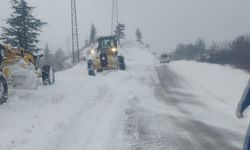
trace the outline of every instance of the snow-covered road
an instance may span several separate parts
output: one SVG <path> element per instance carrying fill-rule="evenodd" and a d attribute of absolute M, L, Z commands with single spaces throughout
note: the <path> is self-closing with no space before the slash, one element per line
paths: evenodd
<path fill-rule="evenodd" d="M 113 71 L 103 72 L 94 77 L 88 77 L 86 70 L 86 65 L 81 63 L 71 69 L 56 74 L 56 83 L 51 86 L 40 87 L 36 91 L 22 90 L 11 90 L 10 98 L 6 104 L 0 106 L 0 150 L 122 150 L 156 150 L 160 149 L 173 150 L 209 150 L 214 149 L 231 150 L 240 149 L 243 142 L 243 136 L 248 124 L 248 120 L 238 121 L 235 117 L 234 112 L 239 98 L 249 75 L 245 72 L 227 67 L 191 62 L 174 62 L 168 65 L 159 65 L 149 50 L 140 48 L 125 48 L 122 53 L 126 56 L 128 71 Z M 217 71 L 217 75 L 211 75 L 213 71 Z"/>

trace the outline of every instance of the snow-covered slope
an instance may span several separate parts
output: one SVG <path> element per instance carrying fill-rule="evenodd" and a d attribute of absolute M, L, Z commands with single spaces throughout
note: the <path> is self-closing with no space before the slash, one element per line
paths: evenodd
<path fill-rule="evenodd" d="M 86 64 L 82 63 L 68 70 L 56 74 L 56 83 L 51 86 L 42 86 L 33 91 L 27 90 L 10 90 L 10 97 L 7 103 L 0 106 L 0 150 L 7 150 L 93 150 L 106 150 L 115 149 L 119 150 L 138 149 L 166 149 L 170 150 L 187 149 L 209 149 L 209 147 L 203 147 L 204 143 L 197 143 L 194 130 L 187 121 L 192 120 L 198 120 L 201 125 L 207 125 L 214 134 L 211 138 L 219 134 L 222 138 L 228 135 L 237 135 L 236 139 L 232 145 L 221 149 L 239 148 L 242 143 L 244 131 L 247 129 L 247 120 L 243 121 L 236 120 L 234 113 L 237 103 L 249 75 L 245 72 L 227 67 L 215 65 L 184 61 L 174 62 L 168 65 L 159 65 L 156 60 L 148 49 L 131 47 L 122 49 L 122 53 L 125 57 L 127 66 L 127 71 L 107 71 L 99 73 L 94 77 L 87 76 Z M 221 145 L 209 139 L 206 143 L 220 147 Z M 158 71 L 168 74 L 162 80 Z M 207 129 L 202 126 L 198 126 L 202 133 Z M 195 102 L 191 103 L 184 102 L 190 99 Z M 183 95 L 187 96 L 189 95 L 188 99 L 183 99 Z M 176 85 L 177 81 L 183 82 L 180 85 Z M 223 131 L 216 131 L 217 127 Z M 227 132 L 224 134 L 224 128 Z M 178 75 L 178 78 L 173 75 Z M 164 80 L 167 80 L 166 85 Z"/>

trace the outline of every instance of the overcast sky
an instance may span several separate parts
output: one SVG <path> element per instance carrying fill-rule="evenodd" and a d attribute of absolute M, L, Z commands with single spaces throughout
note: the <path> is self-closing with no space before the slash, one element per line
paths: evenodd
<path fill-rule="evenodd" d="M 135 39 L 135 31 L 138 26 L 141 30 L 143 35 L 143 39 L 150 44 L 152 48 L 158 51 L 166 51 L 174 49 L 178 43 L 187 43 L 194 42 L 199 38 L 204 39 L 207 43 L 211 43 L 211 41 L 220 41 L 231 40 L 241 34 L 245 34 L 250 33 L 250 8 L 249 10 L 250 0 L 118 0 L 119 6 L 119 20 L 126 25 L 126 33 L 128 39 Z M 67 39 L 71 36 L 70 5 L 70 0 L 27 0 L 29 5 L 38 7 L 35 10 L 34 15 L 49 23 L 40 37 L 42 48 L 47 41 L 52 50 L 60 47 L 66 50 L 67 48 Z M 84 41 L 89 35 L 90 27 L 93 22 L 97 29 L 98 35 L 103 35 L 110 34 L 111 18 L 111 4 L 112 0 L 77 0 L 77 6 L 80 46 L 84 45 Z M 0 0 L 0 26 L 4 25 L 3 20 L 10 16 L 10 7 L 9 0 Z"/>

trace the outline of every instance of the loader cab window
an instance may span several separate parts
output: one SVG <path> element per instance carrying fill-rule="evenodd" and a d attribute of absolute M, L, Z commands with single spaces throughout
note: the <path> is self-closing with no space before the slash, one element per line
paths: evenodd
<path fill-rule="evenodd" d="M 109 50 L 111 48 L 117 48 L 117 42 L 115 38 L 110 36 L 108 37 L 102 37 L 98 39 L 98 52 L 102 53 L 106 53 L 108 49 Z"/>
<path fill-rule="evenodd" d="M 101 47 L 109 47 L 113 45 L 113 41 L 110 39 L 104 39 L 99 42 L 99 43 Z"/>

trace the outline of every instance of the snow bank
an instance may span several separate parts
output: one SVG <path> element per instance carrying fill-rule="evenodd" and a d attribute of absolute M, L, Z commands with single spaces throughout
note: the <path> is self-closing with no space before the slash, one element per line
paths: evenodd
<path fill-rule="evenodd" d="M 192 61 L 177 61 L 169 64 L 169 67 L 175 72 L 183 78 L 186 83 L 185 85 L 187 90 L 197 96 L 202 103 L 206 104 L 207 110 L 199 110 L 195 108 L 188 108 L 193 110 L 194 114 L 198 119 L 210 124 L 218 126 L 222 128 L 226 128 L 232 130 L 239 131 L 243 134 L 247 128 L 249 118 L 246 117 L 245 121 L 240 121 L 236 119 L 235 113 L 237 105 L 241 98 L 244 89 L 246 85 L 250 75 L 242 70 L 235 69 L 228 66 L 216 65 L 217 64 L 200 63 Z M 241 129 L 238 129 L 240 125 Z"/>

